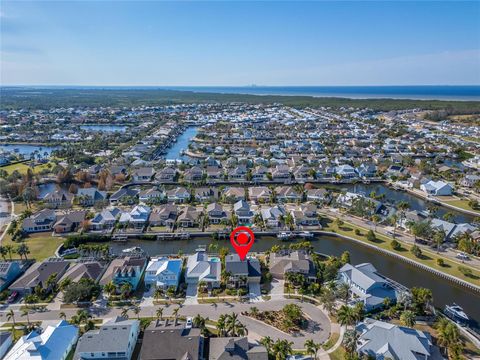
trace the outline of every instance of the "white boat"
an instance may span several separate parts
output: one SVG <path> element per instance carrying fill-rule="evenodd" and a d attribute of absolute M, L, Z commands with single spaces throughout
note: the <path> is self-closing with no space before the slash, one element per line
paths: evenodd
<path fill-rule="evenodd" d="M 298 236 L 305 238 L 310 238 L 314 237 L 314 234 L 308 231 L 303 231 L 298 234 Z"/>
<path fill-rule="evenodd" d="M 465 324 L 469 322 L 469 318 L 463 310 L 463 308 L 458 305 L 454 303 L 453 305 L 446 305 L 444 311 L 445 315 L 446 315 L 451 319 L 461 324 Z"/>
<path fill-rule="evenodd" d="M 277 234 L 277 238 L 281 240 L 287 240 L 294 236 L 294 234 L 290 232 L 282 232 Z"/>
<path fill-rule="evenodd" d="M 124 253 L 131 253 L 140 252 L 143 250 L 139 247 L 131 247 L 133 248 L 128 248 L 121 251 Z"/>

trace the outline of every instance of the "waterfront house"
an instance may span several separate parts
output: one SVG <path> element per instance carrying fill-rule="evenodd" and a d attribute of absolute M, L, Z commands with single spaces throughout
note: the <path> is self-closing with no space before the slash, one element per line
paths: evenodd
<path fill-rule="evenodd" d="M 275 253 L 271 253 L 269 262 L 270 272 L 275 279 L 284 279 L 286 273 L 296 273 L 304 275 L 307 280 L 314 281 L 316 278 L 316 272 L 315 265 L 306 251 L 302 250 L 293 251 L 288 250 Z"/>
<path fill-rule="evenodd" d="M 175 168 L 171 167 L 165 167 L 156 173 L 155 178 L 157 180 L 161 182 L 173 182 L 175 179 L 177 175 L 177 171 Z"/>
<path fill-rule="evenodd" d="M 27 269 L 25 273 L 12 284 L 8 287 L 12 291 L 16 291 L 22 294 L 28 294 L 34 292 L 35 287 L 39 286 L 48 292 L 50 289 L 51 284 L 47 284 L 47 280 L 53 275 L 57 282 L 67 270 L 70 264 L 69 262 L 58 259 L 47 259 L 46 261 L 34 263 L 31 267 Z"/>
<path fill-rule="evenodd" d="M 289 186 L 280 186 L 275 188 L 275 192 L 277 201 L 282 202 L 294 202 L 301 201 L 303 197 L 303 193 L 300 193 L 296 191 L 293 187 Z"/>
<path fill-rule="evenodd" d="M 245 194 L 245 189 L 241 187 L 228 187 L 224 189 L 223 193 L 223 197 L 225 202 L 231 202 L 229 203 L 235 202 L 240 200 L 244 200 L 246 199 Z"/>
<path fill-rule="evenodd" d="M 23 267 L 21 261 L 0 261 L 0 292 L 6 290 L 11 283 L 21 275 L 23 271 Z"/>
<path fill-rule="evenodd" d="M 226 212 L 223 208 L 221 204 L 214 202 L 216 203 L 211 203 L 207 206 L 206 211 L 206 213 L 209 219 L 210 224 L 218 224 L 222 222 L 222 221 L 226 221 L 228 220 L 228 216 Z"/>
<path fill-rule="evenodd" d="M 351 165 L 345 164 L 336 167 L 336 174 L 340 176 L 344 179 L 349 179 L 357 177 L 357 174 L 355 170 Z"/>
<path fill-rule="evenodd" d="M 120 216 L 123 211 L 115 207 L 113 207 L 115 208 L 102 210 L 101 212 L 96 214 L 90 221 L 89 224 L 90 229 L 94 231 L 110 230 L 114 227 L 117 220 Z"/>
<path fill-rule="evenodd" d="M 268 360 L 268 353 L 266 347 L 259 345 L 250 345 L 247 337 L 218 337 L 214 338 L 210 338 L 209 349 L 209 360 Z"/>
<path fill-rule="evenodd" d="M 183 262 L 181 259 L 171 259 L 164 257 L 153 257 L 149 262 L 146 268 L 144 281 L 147 286 L 153 286 L 165 290 L 171 287 L 178 288 L 180 278 L 182 270 L 182 266 Z"/>
<path fill-rule="evenodd" d="M 246 180 L 247 170 L 247 169 L 246 165 L 241 164 L 232 169 L 229 169 L 227 173 L 230 180 L 241 181 L 242 181 Z"/>
<path fill-rule="evenodd" d="M 207 166 L 206 171 L 208 181 L 209 180 L 222 180 L 223 178 L 223 171 L 220 167 L 216 166 Z"/>
<path fill-rule="evenodd" d="M 467 187 L 471 188 L 475 186 L 475 184 L 480 184 L 480 175 L 468 174 L 464 176 L 464 177 L 461 181 L 461 185 Z"/>
<path fill-rule="evenodd" d="M 98 189 L 91 187 L 93 188 L 82 188 L 78 189 L 76 196 L 79 205 L 84 206 L 93 206 L 96 204 L 106 201 L 107 197 L 107 193 L 103 191 L 99 191 Z"/>
<path fill-rule="evenodd" d="M 264 186 L 260 186 L 258 187 L 249 187 L 248 189 L 249 199 L 250 201 L 254 201 L 269 202 L 272 197 L 272 192 L 268 187 Z"/>
<path fill-rule="evenodd" d="M 178 226 L 183 228 L 192 227 L 193 227 L 199 224 L 200 212 L 195 209 L 197 208 L 190 206 L 186 206 L 188 207 L 183 208 L 181 213 L 180 214 L 177 219 Z"/>
<path fill-rule="evenodd" d="M 260 213 L 263 221 L 266 226 L 270 228 L 277 228 L 281 226 L 281 222 L 284 217 L 286 213 L 285 208 L 281 205 L 277 206 L 260 209 Z"/>
<path fill-rule="evenodd" d="M 92 280 L 96 282 L 100 280 L 100 278 L 103 274 L 105 267 L 103 264 L 97 261 L 89 261 L 83 262 L 75 263 L 68 269 L 60 279 L 59 283 L 66 279 L 68 279 L 76 283 L 83 279 L 88 279 Z"/>
<path fill-rule="evenodd" d="M 109 199 L 110 203 L 110 204 L 114 205 L 118 203 L 132 204 L 136 203 L 139 192 L 139 190 L 138 189 L 126 188 L 120 188 L 120 189 L 112 194 Z"/>
<path fill-rule="evenodd" d="M 24 219 L 22 223 L 22 230 L 27 233 L 51 231 L 56 220 L 56 215 L 54 211 L 50 209 L 44 209 Z"/>
<path fill-rule="evenodd" d="M 289 165 L 282 164 L 278 164 L 271 172 L 273 180 L 278 181 L 283 181 L 290 180 L 291 178 L 290 170 L 288 166 Z"/>
<path fill-rule="evenodd" d="M 359 339 L 357 345 L 357 351 L 360 357 L 364 355 L 377 359 L 408 360 L 417 360 L 421 359 L 426 360 L 432 359 L 433 351 L 433 346 L 431 337 L 429 333 L 422 331 L 368 318 L 367 317 L 364 321 L 356 325 L 356 330 L 359 335 Z"/>
<path fill-rule="evenodd" d="M 99 281 L 99 285 L 103 286 L 111 281 L 119 288 L 126 283 L 130 283 L 132 286 L 132 291 L 135 291 L 138 286 L 148 261 L 142 257 L 136 257 L 126 256 L 114 259 L 109 265 Z"/>
<path fill-rule="evenodd" d="M 261 165 L 256 167 L 252 170 L 252 181 L 256 182 L 268 180 L 268 168 L 265 168 L 267 167 Z"/>
<path fill-rule="evenodd" d="M 55 224 L 52 226 L 56 234 L 62 233 L 66 233 L 76 231 L 85 220 L 85 217 L 87 213 L 86 211 L 72 211 L 67 213 L 58 215 Z"/>
<path fill-rule="evenodd" d="M 296 167 L 293 171 L 293 175 L 296 181 L 300 182 L 304 182 L 312 178 L 311 174 L 312 169 L 304 165 L 303 165 Z"/>
<path fill-rule="evenodd" d="M 369 263 L 364 263 L 354 266 L 346 263 L 339 271 L 339 281 L 348 284 L 353 295 L 353 300 L 349 303 L 352 305 L 358 302 L 362 302 L 366 310 L 370 311 L 378 308 L 383 307 L 384 299 L 386 298 L 390 299 L 392 303 L 396 302 L 398 294 L 389 281 L 378 273 L 375 267 Z"/>
<path fill-rule="evenodd" d="M 217 288 L 220 286 L 221 276 L 221 263 L 219 258 L 215 257 L 208 257 L 207 253 L 203 250 L 198 250 L 195 254 L 188 256 L 187 260 L 186 269 L 185 280 L 188 285 L 196 286 L 201 281 L 206 282 L 209 288 Z"/>
<path fill-rule="evenodd" d="M 228 282 L 228 286 L 234 288 L 248 286 L 251 284 L 259 284 L 261 279 L 261 274 L 260 263 L 258 259 L 253 257 L 250 257 L 243 261 L 240 258 L 238 254 L 230 254 L 225 257 L 225 270 L 229 275 Z"/>
<path fill-rule="evenodd" d="M 70 324 L 63 319 L 56 324 L 47 326 L 42 332 L 35 330 L 26 335 L 22 336 L 14 345 L 4 358 L 4 360 L 65 360 L 78 339 L 79 329 L 75 326 Z"/>
<path fill-rule="evenodd" d="M 196 328 L 186 328 L 184 323 L 179 322 L 166 319 L 165 321 L 155 320 L 145 329 L 140 352 L 139 360 L 204 360 L 204 339 L 201 335 L 200 329 Z"/>
<path fill-rule="evenodd" d="M 140 330 L 140 321 L 126 319 L 119 317 L 115 317 L 102 324 L 99 329 L 90 330 L 80 337 L 72 360 L 108 359 L 112 359 L 131 360 L 137 341 Z"/>
<path fill-rule="evenodd" d="M 72 206 L 72 202 L 74 195 L 62 189 L 57 189 L 50 192 L 45 195 L 42 199 L 46 207 L 51 208 L 66 208 Z"/>
<path fill-rule="evenodd" d="M 240 200 L 234 204 L 234 213 L 237 217 L 238 219 L 238 223 L 243 225 L 250 224 L 252 223 L 254 215 L 255 214 L 251 211 L 250 206 L 246 201 L 242 200 Z"/>
<path fill-rule="evenodd" d="M 317 206 L 313 204 L 302 204 L 298 207 L 297 207 L 290 211 L 293 217 L 295 225 L 300 226 L 312 226 L 321 227 L 320 222 L 317 211 Z"/>
<path fill-rule="evenodd" d="M 424 193 L 428 195 L 443 196 L 447 196 L 452 195 L 453 189 L 453 187 L 449 184 L 445 182 L 441 181 L 434 181 L 432 180 L 422 185 L 421 184 L 420 189 L 425 192 Z"/>
<path fill-rule="evenodd" d="M 356 168 L 356 170 L 359 176 L 363 178 L 368 178 L 373 177 L 376 175 L 377 171 L 377 167 L 373 164 L 362 163 L 361 165 Z"/>
<path fill-rule="evenodd" d="M 142 168 L 135 169 L 131 174 L 133 182 L 149 182 L 152 178 L 154 174 L 154 169 L 151 167 L 140 167 Z"/>
<path fill-rule="evenodd" d="M 129 212 L 125 212 L 121 214 L 119 220 L 119 224 L 126 225 L 130 225 L 134 227 L 132 228 L 139 229 L 143 229 L 148 222 L 149 217 L 151 212 L 151 207 L 144 205 L 137 205 Z"/>
<path fill-rule="evenodd" d="M 308 201 L 312 201 L 324 203 L 330 200 L 330 195 L 328 191 L 326 189 L 322 188 L 316 188 L 312 189 L 308 189 L 306 194 L 307 200 Z"/>
<path fill-rule="evenodd" d="M 184 187 L 176 187 L 176 188 L 169 190 L 166 191 L 167 198 L 169 202 L 180 203 L 185 203 L 189 201 L 191 196 L 190 192 Z"/>
<path fill-rule="evenodd" d="M 165 204 L 158 207 L 154 208 L 154 211 L 150 215 L 149 222 L 151 226 L 162 226 L 173 227 L 176 221 L 178 213 L 178 209 L 176 205 L 170 204 Z"/>

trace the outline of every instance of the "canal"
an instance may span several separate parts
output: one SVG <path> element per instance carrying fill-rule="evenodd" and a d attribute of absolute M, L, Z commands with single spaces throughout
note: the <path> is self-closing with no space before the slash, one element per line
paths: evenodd
<path fill-rule="evenodd" d="M 367 262 L 372 263 L 380 273 L 408 287 L 426 287 L 431 289 L 433 293 L 435 306 L 442 308 L 447 304 L 456 303 L 464 308 L 467 314 L 476 322 L 480 322 L 480 294 L 465 288 L 454 283 L 417 268 L 357 243 L 344 239 L 331 236 L 321 236 L 311 241 L 315 251 L 325 254 L 339 256 L 345 251 L 350 251 L 352 265 Z M 111 243 L 113 253 L 120 253 L 123 249 L 138 246 L 145 250 L 150 256 L 169 254 L 177 254 L 180 249 L 184 253 L 192 253 L 201 245 L 208 245 L 214 241 L 208 237 L 191 240 L 149 241 L 141 240 L 130 240 L 124 243 Z M 269 249 L 274 245 L 280 245 L 289 244 L 272 237 L 261 237 L 252 247 L 251 252 L 262 252 Z M 219 247 L 225 246 L 230 248 L 229 240 L 218 240 Z"/>
<path fill-rule="evenodd" d="M 198 127 L 188 127 L 177 139 L 168 150 L 167 154 L 165 155 L 165 159 L 177 159 L 188 160 L 188 156 L 183 155 L 181 154 L 182 150 L 188 150 L 188 146 L 190 142 L 190 139 L 194 138 L 198 132 Z"/>

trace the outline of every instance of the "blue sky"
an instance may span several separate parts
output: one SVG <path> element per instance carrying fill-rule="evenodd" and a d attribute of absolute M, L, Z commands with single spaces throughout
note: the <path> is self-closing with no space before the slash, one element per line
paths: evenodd
<path fill-rule="evenodd" d="M 480 84 L 480 2 L 408 1 L 326 2 L 236 2 L 86 1 L 0 1 L 1 33 L 0 46 L 1 84 L 84 85 L 215 85 L 238 86 L 251 84 L 266 85 L 351 85 Z"/>

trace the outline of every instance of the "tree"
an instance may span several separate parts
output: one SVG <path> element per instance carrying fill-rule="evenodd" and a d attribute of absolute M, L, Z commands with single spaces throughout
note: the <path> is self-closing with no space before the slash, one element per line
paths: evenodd
<path fill-rule="evenodd" d="M 337 286 L 336 291 L 336 296 L 344 301 L 344 302 L 346 305 L 350 297 L 350 286 L 348 283 L 342 282 Z"/>
<path fill-rule="evenodd" d="M 416 322 L 415 319 L 415 315 L 413 311 L 409 310 L 404 310 L 406 311 L 403 311 L 400 317 L 400 322 L 401 320 L 402 324 L 408 327 L 412 327 L 414 326 Z"/>
<path fill-rule="evenodd" d="M 225 336 L 226 332 L 226 318 L 227 316 L 225 314 L 221 314 L 219 317 L 218 322 L 217 320 L 216 328 L 218 332 L 218 335 L 221 337 Z"/>
<path fill-rule="evenodd" d="M 401 245 L 398 241 L 394 239 L 395 240 L 392 240 L 390 244 L 392 248 L 392 249 L 397 251 L 401 249 Z"/>
<path fill-rule="evenodd" d="M 350 263 L 351 259 L 350 261 L 350 253 L 348 251 L 344 251 L 341 256 L 341 260 L 342 264 L 345 264 Z"/>
<path fill-rule="evenodd" d="M 367 240 L 373 242 L 376 240 L 376 236 L 374 232 L 371 230 L 370 229 L 367 233 Z"/>
<path fill-rule="evenodd" d="M 163 313 L 164 309 L 163 307 L 159 307 L 156 311 L 156 316 L 157 320 L 158 320 L 162 321 L 163 319 Z"/>
<path fill-rule="evenodd" d="M 422 251 L 419 246 L 415 245 L 413 245 L 410 250 L 410 252 L 418 258 L 421 258 L 422 254 Z"/>
<path fill-rule="evenodd" d="M 355 324 L 355 314 L 352 308 L 346 305 L 342 305 L 338 311 L 337 313 L 337 317 L 340 324 L 347 327 Z"/>
<path fill-rule="evenodd" d="M 4 261 L 6 260 L 6 256 L 8 253 L 7 248 L 5 246 L 1 246 L 0 244 L 0 254 Z"/>
<path fill-rule="evenodd" d="M 309 339 L 307 340 L 306 340 L 304 345 L 307 352 L 309 354 L 314 358 L 312 359 L 317 359 L 317 354 L 320 349 L 321 349 L 321 345 L 314 342 L 313 340 Z"/>
<path fill-rule="evenodd" d="M 424 314 L 426 310 L 429 306 L 433 299 L 432 291 L 429 289 L 418 287 L 413 287 L 411 290 L 413 305 L 416 310 L 416 315 L 420 315 Z"/>
<path fill-rule="evenodd" d="M 12 328 L 15 328 L 16 324 L 14 311 L 11 309 L 7 312 L 6 317 L 7 321 L 12 321 Z"/>
<path fill-rule="evenodd" d="M 228 335 L 233 337 L 244 336 L 247 332 L 247 330 L 245 326 L 238 320 L 238 315 L 235 313 L 230 314 L 232 315 L 227 315 L 227 316 L 225 320 L 226 331 Z"/>
<path fill-rule="evenodd" d="M 272 348 L 274 344 L 273 340 L 268 336 L 264 337 L 258 342 L 266 348 L 268 354 L 271 354 L 272 350 Z"/>
<path fill-rule="evenodd" d="M 126 319 L 130 318 L 129 317 L 128 312 L 129 312 L 129 308 L 127 307 L 125 307 L 122 309 L 121 316 L 122 317 Z"/>
<path fill-rule="evenodd" d="M 60 312 L 59 315 L 60 318 L 64 320 L 66 320 L 67 316 L 66 316 L 65 312 Z"/>
<path fill-rule="evenodd" d="M 178 313 L 180 309 L 179 307 L 178 307 L 174 309 L 172 313 L 174 317 L 174 323 L 176 327 L 178 320 Z"/>
<path fill-rule="evenodd" d="M 453 359 L 459 359 L 463 349 L 463 345 L 458 328 L 454 323 L 445 318 L 441 318 L 436 324 L 438 344 L 442 346 L 445 350 L 447 357 Z"/>
<path fill-rule="evenodd" d="M 106 293 L 110 296 L 114 295 L 116 293 L 117 289 L 116 285 L 111 281 L 106 284 L 105 284 L 103 288 Z"/>
<path fill-rule="evenodd" d="M 359 337 L 358 333 L 354 330 L 350 330 L 345 332 L 344 337 L 342 342 L 346 352 L 351 358 L 355 353 L 357 349 L 357 344 Z"/>
<path fill-rule="evenodd" d="M 23 317 L 26 316 L 27 318 L 27 323 L 29 328 L 30 326 L 29 311 L 29 309 L 23 309 L 22 312 L 21 316 Z"/>
<path fill-rule="evenodd" d="M 137 305 L 133 307 L 133 311 L 135 315 L 136 315 L 138 320 L 139 320 L 140 307 Z"/>
<path fill-rule="evenodd" d="M 372 217 L 372 221 L 374 224 L 374 230 L 375 232 L 377 228 L 377 224 L 381 221 L 381 217 L 379 215 L 375 214 Z"/>
<path fill-rule="evenodd" d="M 17 254 L 20 256 L 21 259 L 24 255 L 26 261 L 27 259 L 28 261 L 27 255 L 31 253 L 30 252 L 29 248 L 25 243 L 21 243 L 17 248 L 16 250 Z"/>
<path fill-rule="evenodd" d="M 90 301 L 95 298 L 100 294 L 100 286 L 93 280 L 89 278 L 85 278 L 76 283 L 72 283 L 67 286 L 64 291 L 64 301 L 67 303 L 74 303 L 79 302 Z"/>
<path fill-rule="evenodd" d="M 330 315 L 334 313 L 333 312 L 335 308 L 335 294 L 333 290 L 329 288 L 324 288 L 320 296 L 320 299 L 325 309 Z"/>
<path fill-rule="evenodd" d="M 290 341 L 283 339 L 285 340 L 278 340 L 273 344 L 272 349 L 272 355 L 274 356 L 275 360 L 286 360 L 288 356 L 292 354 L 293 352 L 292 345 L 293 347 L 293 342 L 288 342 Z"/>
<path fill-rule="evenodd" d="M 128 282 L 126 282 L 121 285 L 121 289 L 120 290 L 122 294 L 122 297 L 126 299 L 130 294 L 132 290 L 133 286 Z"/>

